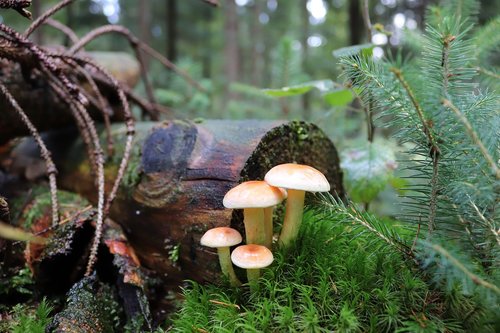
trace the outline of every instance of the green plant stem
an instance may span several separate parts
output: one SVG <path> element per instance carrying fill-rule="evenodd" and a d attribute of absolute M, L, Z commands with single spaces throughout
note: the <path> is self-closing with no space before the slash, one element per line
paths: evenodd
<path fill-rule="evenodd" d="M 462 263 L 442 247 L 439 245 L 433 244 L 429 245 L 438 253 L 444 257 L 448 260 L 457 268 L 461 271 L 476 284 L 491 290 L 500 295 L 500 288 L 486 281 L 477 275 L 468 270 Z"/>
<path fill-rule="evenodd" d="M 233 268 L 230 256 L 230 251 L 229 247 L 219 247 L 218 249 L 217 247 L 218 253 L 220 266 L 223 274 L 228 277 L 231 286 L 236 287 L 240 286 L 242 284 L 236 276 Z"/>
<path fill-rule="evenodd" d="M 264 210 L 261 208 L 244 208 L 244 220 L 246 239 L 246 244 L 251 244 L 264 245 L 265 243 L 264 213 Z"/>
<path fill-rule="evenodd" d="M 250 287 L 251 292 L 257 292 L 259 288 L 258 285 L 258 281 L 260 277 L 260 269 L 256 268 L 258 269 L 247 269 L 247 273 L 248 283 Z"/>
<path fill-rule="evenodd" d="M 491 169 L 497 180 L 500 179 L 500 170 L 495 162 L 493 158 L 488 151 L 468 120 L 465 116 L 452 102 L 447 99 L 443 99 L 442 104 L 447 108 L 454 112 L 457 117 L 463 124 L 468 134 L 476 146 L 478 146 L 482 154 L 490 166 Z"/>
<path fill-rule="evenodd" d="M 265 239 L 265 244 L 264 244 L 267 248 L 271 250 L 272 249 L 273 229 L 273 213 L 274 207 L 268 207 L 264 208 L 264 219 Z"/>
<path fill-rule="evenodd" d="M 279 239 L 279 243 L 286 248 L 292 241 L 296 239 L 299 231 L 302 218 L 304 203 L 305 195 L 305 191 L 300 190 L 288 189 L 288 195 L 286 205 L 286 210 L 283 224 L 281 232 Z"/>

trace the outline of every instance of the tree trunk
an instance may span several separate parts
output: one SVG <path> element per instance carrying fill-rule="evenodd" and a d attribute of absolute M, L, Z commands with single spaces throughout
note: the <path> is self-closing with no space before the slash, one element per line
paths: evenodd
<path fill-rule="evenodd" d="M 303 122 L 210 120 L 199 123 L 176 121 L 161 123 L 138 123 L 133 153 L 118 196 L 110 210 L 110 217 L 121 225 L 143 266 L 165 274 L 168 284 L 175 285 L 182 280 L 213 281 L 220 275 L 216 251 L 199 245 L 199 239 L 208 228 L 220 226 L 232 226 L 242 231 L 242 211 L 225 209 L 222 204 L 225 193 L 241 181 L 262 179 L 267 171 L 274 165 L 289 162 L 308 164 L 322 171 L 330 181 L 333 195 L 343 196 L 342 175 L 336 150 L 333 144 L 317 126 Z M 69 144 L 66 155 L 59 148 L 60 174 L 59 183 L 61 187 L 80 194 L 92 201 L 96 202 L 96 192 L 82 143 Z M 112 176 L 116 171 L 116 162 L 106 166 L 107 184 L 108 191 Z M 115 143 L 122 142 L 125 132 L 122 128 L 114 127 Z M 68 138 L 54 137 L 46 140 L 68 143 Z M 115 146 L 117 153 L 124 147 Z M 25 149 L 19 148 L 17 154 Z"/>
<path fill-rule="evenodd" d="M 349 3 L 349 20 L 350 42 L 351 45 L 356 45 L 361 43 L 362 37 L 365 30 L 361 9 L 360 4 L 360 0 L 351 0 Z"/>
<path fill-rule="evenodd" d="M 177 0 L 166 0 L 167 14 L 166 27 L 167 25 L 167 39 L 166 43 L 167 47 L 166 51 L 167 57 L 171 62 L 175 62 L 177 57 L 177 30 L 176 32 L 177 24 Z"/>
<path fill-rule="evenodd" d="M 150 27 L 151 21 L 151 5 L 150 1 L 139 1 L 139 11 L 138 15 L 139 27 L 139 35 L 143 43 L 147 45 L 151 45 L 151 31 Z M 147 72 L 149 68 L 149 57 L 143 57 L 144 67 Z"/>
<path fill-rule="evenodd" d="M 224 37 L 225 41 L 224 52 L 224 63 L 226 79 L 228 83 L 226 87 L 229 87 L 230 83 L 239 81 L 239 54 L 238 47 L 239 43 L 238 36 L 238 19 L 236 9 L 236 5 L 234 1 L 226 1 L 224 4 Z M 237 97 L 232 94 L 228 90 L 226 93 L 229 99 Z"/>

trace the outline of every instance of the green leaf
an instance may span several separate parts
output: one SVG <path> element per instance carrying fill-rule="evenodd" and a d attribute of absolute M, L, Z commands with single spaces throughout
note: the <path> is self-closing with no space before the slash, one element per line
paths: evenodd
<path fill-rule="evenodd" d="M 395 161 L 395 156 L 390 146 L 386 144 L 372 143 L 368 143 L 362 146 L 343 151 L 341 155 L 341 165 L 345 174 L 344 178 L 348 193 L 353 201 L 367 203 L 373 200 L 386 186 L 393 178 L 393 172 L 397 165 Z"/>
<path fill-rule="evenodd" d="M 332 90 L 334 85 L 333 81 L 329 80 L 319 80 L 315 81 L 312 81 L 297 85 L 286 87 L 279 88 L 275 89 L 263 89 L 262 91 L 266 94 L 273 97 L 286 97 L 293 96 L 302 95 L 308 92 L 314 88 L 319 90 L 320 92 L 324 93 Z"/>
<path fill-rule="evenodd" d="M 351 102 L 354 98 L 355 97 L 352 92 L 348 89 L 340 89 L 335 91 L 327 93 L 324 96 L 325 101 L 330 105 L 333 106 L 344 106 Z"/>
<path fill-rule="evenodd" d="M 360 54 L 363 55 L 367 56 L 371 56 L 373 51 L 374 45 L 370 43 L 365 43 L 367 44 L 354 45 L 346 47 L 341 48 L 333 51 L 333 56 L 337 58 L 351 56 Z"/>

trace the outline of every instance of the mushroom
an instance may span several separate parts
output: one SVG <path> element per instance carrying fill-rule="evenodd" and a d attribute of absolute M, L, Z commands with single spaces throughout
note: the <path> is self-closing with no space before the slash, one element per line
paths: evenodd
<path fill-rule="evenodd" d="M 237 230 L 227 227 L 218 227 L 209 230 L 201 237 L 200 241 L 201 245 L 213 248 L 217 248 L 221 270 L 224 275 L 228 277 L 231 286 L 239 286 L 241 283 L 236 276 L 231 263 L 229 248 L 242 242 L 242 236 Z"/>
<path fill-rule="evenodd" d="M 266 247 L 261 245 L 251 244 L 239 246 L 232 252 L 231 257 L 232 262 L 237 266 L 242 268 L 247 269 L 247 274 L 248 282 L 252 291 L 256 291 L 258 287 L 258 280 L 260 276 L 260 269 L 269 266 L 273 261 L 273 253 Z"/>
<path fill-rule="evenodd" d="M 321 172 L 314 168 L 306 165 L 288 163 L 275 166 L 265 174 L 265 181 L 273 186 L 280 187 L 287 189 L 288 196 L 286 206 L 285 216 L 280 236 L 278 242 L 286 248 L 297 237 L 302 218 L 304 204 L 305 192 L 325 192 L 330 190 L 330 185 L 327 179 Z"/>
<path fill-rule="evenodd" d="M 252 244 L 265 245 L 271 248 L 272 238 L 272 213 L 266 215 L 270 216 L 271 224 L 271 235 L 266 235 L 266 229 L 270 228 L 264 226 L 264 208 L 271 207 L 281 202 L 285 197 L 281 189 L 274 187 L 263 181 L 248 181 L 238 185 L 226 193 L 223 203 L 226 208 L 240 209 L 244 209 L 244 221 L 246 237 L 246 244 Z"/>

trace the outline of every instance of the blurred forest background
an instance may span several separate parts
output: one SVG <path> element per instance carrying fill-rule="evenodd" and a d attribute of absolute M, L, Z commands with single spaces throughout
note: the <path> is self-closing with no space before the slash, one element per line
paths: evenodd
<path fill-rule="evenodd" d="M 364 115 L 322 98 L 322 90 L 314 89 L 304 95 L 281 98 L 274 98 L 262 92 L 261 88 L 278 88 L 302 84 L 309 81 L 327 79 L 336 81 L 340 71 L 332 51 L 346 46 L 371 42 L 376 45 L 373 51 L 374 57 L 382 57 L 393 49 L 404 47 L 403 34 L 424 28 L 423 18 L 426 10 L 437 1 L 426 0 L 391 0 L 369 1 L 371 21 L 379 31 L 374 33 L 369 41 L 362 14 L 364 0 L 303 0 L 289 1 L 267 0 L 222 0 L 219 7 L 210 6 L 211 1 L 195 0 L 80 0 L 56 14 L 55 18 L 73 29 L 80 36 L 101 25 L 112 24 L 122 25 L 187 72 L 204 88 L 204 92 L 194 88 L 175 73 L 165 70 L 161 64 L 150 60 L 147 64 L 158 102 L 169 107 L 172 113 L 167 116 L 181 118 L 214 118 L 305 119 L 316 123 L 326 131 L 340 148 L 350 139 L 365 137 L 365 126 L 360 125 Z M 113 34 L 99 38 L 88 46 L 88 50 L 106 50 L 133 52 L 125 39 Z M 68 44 L 64 35 L 49 26 L 37 30 L 36 41 L 43 44 Z M 500 0 L 482 0 L 478 24 L 483 24 L 500 12 Z M 1 11 L 0 21 L 22 31 L 29 23 L 13 11 Z M 33 1 L 32 9 L 35 18 L 55 3 L 55 0 Z M 144 92 L 144 88 L 139 85 L 138 90 Z"/>

